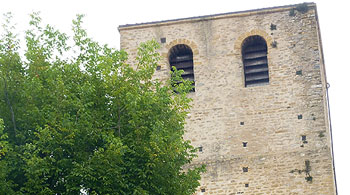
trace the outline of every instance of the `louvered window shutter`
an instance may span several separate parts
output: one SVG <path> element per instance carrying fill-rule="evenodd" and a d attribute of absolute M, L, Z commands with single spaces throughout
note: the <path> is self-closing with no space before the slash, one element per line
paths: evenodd
<path fill-rule="evenodd" d="M 169 61 L 172 72 L 173 71 L 172 67 L 174 66 L 178 70 L 182 70 L 184 71 L 181 76 L 184 80 L 188 80 L 193 81 L 192 86 L 193 84 L 193 90 L 192 88 L 193 93 L 195 90 L 194 86 L 195 86 L 194 74 L 193 65 L 193 53 L 190 47 L 184 44 L 180 44 L 171 48 L 170 53 Z"/>
<path fill-rule="evenodd" d="M 264 84 L 268 84 L 269 82 L 268 62 L 267 57 L 267 48 L 266 41 L 260 36 L 253 36 L 249 37 L 243 42 L 242 47 L 242 55 L 244 67 L 245 85 L 246 87 Z"/>

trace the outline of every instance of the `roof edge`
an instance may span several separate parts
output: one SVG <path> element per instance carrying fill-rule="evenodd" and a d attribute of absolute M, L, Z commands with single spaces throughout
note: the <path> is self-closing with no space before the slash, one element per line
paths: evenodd
<path fill-rule="evenodd" d="M 235 17 L 251 15 L 260 14 L 263 12 L 267 13 L 283 11 L 287 10 L 291 8 L 295 8 L 299 5 L 305 4 L 309 7 L 316 7 L 316 3 L 312 2 L 306 2 L 302 3 L 289 5 L 272 7 L 255 9 L 242 11 L 231 12 L 200 16 L 181 18 L 175 19 L 163 20 L 150 22 L 140 23 L 131 24 L 119 25 L 118 30 L 125 30 L 139 28 L 149 27 L 156 26 L 173 24 L 177 23 L 194 22 L 200 20 L 218 19 L 222 18 L 231 17 Z"/>

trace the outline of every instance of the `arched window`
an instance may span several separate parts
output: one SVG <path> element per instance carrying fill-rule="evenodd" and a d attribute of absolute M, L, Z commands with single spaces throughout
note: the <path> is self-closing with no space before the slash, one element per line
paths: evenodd
<path fill-rule="evenodd" d="M 267 57 L 267 46 L 266 42 L 263 37 L 256 35 L 255 36 L 251 36 L 247 38 L 243 41 L 242 48 L 242 57 L 244 66 L 245 86 L 252 86 L 264 84 L 268 84 L 269 82 L 268 64 Z"/>
<path fill-rule="evenodd" d="M 172 67 L 174 66 L 178 70 L 182 70 L 185 72 L 181 75 L 183 79 L 193 81 L 193 87 L 192 91 L 194 92 L 195 91 L 194 87 L 195 85 L 194 81 L 193 60 L 193 53 L 190 47 L 184 44 L 180 44 L 176 45 L 170 49 L 169 61 L 172 72 L 173 71 Z"/>

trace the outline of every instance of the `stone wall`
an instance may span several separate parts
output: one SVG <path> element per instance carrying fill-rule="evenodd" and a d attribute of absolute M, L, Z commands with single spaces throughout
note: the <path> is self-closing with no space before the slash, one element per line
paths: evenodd
<path fill-rule="evenodd" d="M 168 61 L 169 49 L 178 44 L 185 44 L 191 47 L 193 54 L 196 91 L 190 94 L 193 99 L 193 107 L 187 119 L 185 138 L 191 140 L 194 146 L 202 148 L 192 166 L 199 164 L 207 164 L 207 172 L 203 174 L 198 194 L 318 194 L 335 194 L 335 189 L 326 99 L 326 83 L 320 38 L 315 4 L 309 2 L 307 11 L 299 9 L 301 5 L 288 6 L 202 17 L 133 25 L 126 25 L 119 28 L 121 36 L 121 48 L 127 51 L 133 60 L 139 44 L 148 40 L 166 38 L 166 43 L 162 43 L 159 51 L 164 58 L 161 64 L 161 69 L 157 71 L 155 77 L 159 79 L 168 79 L 170 70 Z M 244 39 L 253 35 L 260 35 L 266 40 L 268 47 L 269 84 L 245 88 L 243 66 L 241 54 L 241 45 Z M 242 170 L 247 167 L 248 173 Z M 270 27 L 276 24 L 276 29 Z M 242 142 L 246 142 L 245 148 Z M 309 166 L 305 166 L 308 160 Z M 302 140 L 303 135 L 306 140 Z"/>

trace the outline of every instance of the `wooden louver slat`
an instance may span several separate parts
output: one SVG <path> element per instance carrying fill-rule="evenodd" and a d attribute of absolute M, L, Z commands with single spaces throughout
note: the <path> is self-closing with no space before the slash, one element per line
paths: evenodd
<path fill-rule="evenodd" d="M 193 68 L 193 62 L 191 61 L 184 61 L 186 62 L 178 63 L 171 63 L 171 66 L 174 66 L 178 69 L 192 68 L 193 70 L 192 66 Z"/>
<path fill-rule="evenodd" d="M 266 55 L 266 51 L 257 51 L 259 52 L 248 53 L 244 55 L 244 60 L 246 60 L 258 58 L 265 57 Z"/>
<path fill-rule="evenodd" d="M 266 73 L 264 72 L 263 74 L 251 75 L 250 75 L 246 77 L 246 81 L 252 81 L 264 79 L 268 79 L 268 75 L 266 71 Z"/>
<path fill-rule="evenodd" d="M 262 45 L 258 45 L 254 46 L 248 47 L 244 50 L 245 53 L 254 52 L 264 51 L 268 50 L 266 48 L 266 46 Z"/>
<path fill-rule="evenodd" d="M 267 59 L 265 58 L 261 59 L 247 60 L 245 60 L 245 66 L 253 66 L 267 64 Z"/>
<path fill-rule="evenodd" d="M 264 67 L 258 68 L 246 69 L 245 72 L 245 74 L 248 74 L 262 72 L 267 72 L 268 71 L 268 67 L 266 66 L 262 66 Z"/>

